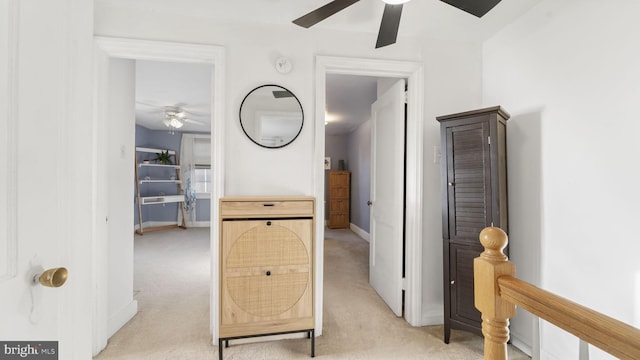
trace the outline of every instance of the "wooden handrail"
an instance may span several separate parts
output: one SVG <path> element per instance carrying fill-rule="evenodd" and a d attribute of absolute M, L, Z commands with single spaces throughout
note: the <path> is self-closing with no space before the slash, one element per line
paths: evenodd
<path fill-rule="evenodd" d="M 507 360 L 506 346 L 509 336 L 508 319 L 515 314 L 516 305 L 609 353 L 621 359 L 640 359 L 640 330 L 629 325 L 532 285 L 515 277 L 515 267 L 502 252 L 508 241 L 506 234 L 500 228 L 485 228 L 480 235 L 480 241 L 486 249 L 474 262 L 475 305 L 482 314 L 483 323 L 482 327 L 485 338 L 485 360 Z"/>

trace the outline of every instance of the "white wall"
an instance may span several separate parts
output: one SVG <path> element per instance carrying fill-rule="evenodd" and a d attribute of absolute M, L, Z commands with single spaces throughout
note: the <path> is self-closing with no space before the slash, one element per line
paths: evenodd
<path fill-rule="evenodd" d="M 398 59 L 424 62 L 425 84 L 425 134 L 424 195 L 425 207 L 423 215 L 423 324 L 442 324 L 442 250 L 440 189 L 440 165 L 433 162 L 431 152 L 434 146 L 439 146 L 439 128 L 435 116 L 476 108 L 481 104 L 481 46 L 445 40 L 426 39 L 420 40 L 403 40 L 392 46 L 376 50 L 373 46 L 376 34 L 353 34 L 337 31 L 302 30 L 295 27 L 288 27 L 226 24 L 202 18 L 183 18 L 179 15 L 108 8 L 96 8 L 96 35 L 214 44 L 224 46 L 226 54 L 226 67 L 225 184 L 224 195 L 277 195 L 314 194 L 313 168 L 323 164 L 314 164 L 314 75 L 316 55 L 329 55 L 365 58 Z M 258 85 L 270 83 L 279 84 L 291 90 L 300 100 L 305 116 L 305 125 L 299 137 L 291 145 L 281 149 L 265 149 L 257 146 L 246 138 L 238 122 L 238 109 L 245 94 Z M 279 74 L 274 67 L 275 58 L 286 56 L 292 60 L 293 70 L 288 74 Z"/>
<path fill-rule="evenodd" d="M 640 45 L 636 34 L 640 33 L 640 2 L 626 0 L 596 1 L 565 0 L 561 1 L 544 1 L 484 45 L 483 101 L 486 105 L 501 104 L 513 115 L 508 125 L 508 160 L 511 256 L 518 267 L 519 276 L 554 292 L 635 326 L 640 326 L 640 247 L 634 225 L 640 217 L 640 192 L 636 184 L 640 181 L 638 135 L 640 128 L 637 107 L 640 96 Z M 577 358 L 578 340 L 545 323 L 541 328 L 541 355 L 543 359 L 560 359 Z M 513 335 L 523 341 L 531 341 L 532 319 L 528 317 L 513 321 Z M 610 358 L 597 351 L 592 351 L 592 359 Z"/>
<path fill-rule="evenodd" d="M 110 59 L 108 67 L 108 102 L 106 119 L 118 119 L 118 121 L 109 121 L 107 128 L 107 150 L 106 157 L 107 165 L 108 221 L 107 225 L 108 263 L 108 336 L 110 336 L 128 321 L 137 311 L 137 302 L 133 300 L 133 240 L 134 218 L 132 202 L 134 198 L 134 172 L 133 165 L 135 142 L 135 60 Z"/>
<path fill-rule="evenodd" d="M 440 163 L 433 158 L 434 147 L 440 147 L 440 126 L 434 117 L 479 108 L 481 103 L 481 95 L 478 90 L 481 86 L 482 61 L 479 57 L 481 46 L 473 43 L 458 44 L 445 41 L 432 41 L 424 43 L 425 73 L 425 92 L 424 154 L 424 179 L 423 242 L 423 324 L 441 324 L 443 320 L 443 265 L 442 261 L 443 253 Z"/>

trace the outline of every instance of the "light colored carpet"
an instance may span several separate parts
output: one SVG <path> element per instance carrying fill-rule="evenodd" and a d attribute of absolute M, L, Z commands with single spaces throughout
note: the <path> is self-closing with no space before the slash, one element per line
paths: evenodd
<path fill-rule="evenodd" d="M 95 360 L 128 359 L 218 359 L 217 347 L 212 345 L 209 333 L 209 239 L 209 229 L 171 230 L 146 234 L 135 238 L 135 296 L 139 304 L 139 313 L 109 340 L 109 345 Z M 474 334 L 453 330 L 450 345 L 443 344 L 442 326 L 412 327 L 401 318 L 396 317 L 368 284 L 368 243 L 348 230 L 327 230 L 325 234 L 324 334 L 316 339 L 316 358 L 324 359 L 482 359 L 482 339 Z M 290 359 L 310 359 L 310 342 L 307 338 L 239 344 L 232 342 L 229 348 L 224 349 L 225 360 Z M 530 359 L 511 345 L 509 350 L 510 360 Z"/>

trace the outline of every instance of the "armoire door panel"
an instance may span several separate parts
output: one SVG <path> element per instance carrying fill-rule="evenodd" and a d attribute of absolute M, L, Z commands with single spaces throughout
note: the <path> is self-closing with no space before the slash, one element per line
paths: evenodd
<path fill-rule="evenodd" d="M 477 235 L 482 229 L 490 224 L 491 194 L 490 173 L 491 175 L 488 138 L 489 131 L 487 122 L 476 123 L 451 127 L 447 129 L 447 162 L 448 172 L 447 177 L 449 209 L 449 238 L 468 242 L 473 244 L 478 243 Z"/>
<path fill-rule="evenodd" d="M 479 325 L 481 322 L 481 314 L 475 307 L 474 298 L 473 260 L 481 254 L 482 248 L 473 247 L 465 245 L 460 245 L 452 244 L 450 248 L 450 262 L 451 266 L 450 271 L 453 284 L 451 284 L 451 318 L 463 322 L 473 322 Z"/>

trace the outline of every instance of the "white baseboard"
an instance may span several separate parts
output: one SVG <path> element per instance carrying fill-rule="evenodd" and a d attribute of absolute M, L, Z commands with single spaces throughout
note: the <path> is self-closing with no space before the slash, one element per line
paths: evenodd
<path fill-rule="evenodd" d="M 532 349 L 531 345 L 527 344 L 523 339 L 514 334 L 512 334 L 511 338 L 511 342 L 513 346 L 514 346 L 526 354 L 531 357 L 533 352 L 532 353 Z"/>
<path fill-rule="evenodd" d="M 144 221 L 143 224 L 144 228 L 154 227 L 161 226 L 175 225 L 178 223 L 175 221 Z M 134 224 L 134 230 L 138 230 L 140 228 L 139 224 Z"/>
<path fill-rule="evenodd" d="M 137 314 L 138 308 L 138 304 L 136 300 L 133 300 L 132 302 L 123 308 L 115 314 L 109 318 L 108 323 L 108 338 L 112 337 L 115 333 L 119 330 L 130 320 Z"/>
<path fill-rule="evenodd" d="M 557 356 L 556 355 L 544 350 L 545 349 L 541 349 L 541 359 L 558 360 L 560 360 L 561 359 Z"/>
<path fill-rule="evenodd" d="M 147 221 L 142 223 L 145 228 L 152 227 L 163 226 L 174 225 L 178 224 L 174 221 Z M 210 227 L 210 221 L 198 221 L 194 222 L 187 222 L 187 228 L 192 227 Z M 137 224 L 135 225 L 134 226 L 134 231 L 139 229 L 139 225 Z"/>
<path fill-rule="evenodd" d="M 350 230 L 354 232 L 356 234 L 363 239 L 368 242 L 370 242 L 370 234 L 364 230 L 360 228 L 356 225 L 352 223 L 350 223 Z"/>
<path fill-rule="evenodd" d="M 444 323 L 444 309 L 441 307 L 439 310 L 435 311 L 431 311 L 427 312 L 423 311 L 422 316 L 421 322 L 420 326 L 424 326 L 439 325 Z"/>

